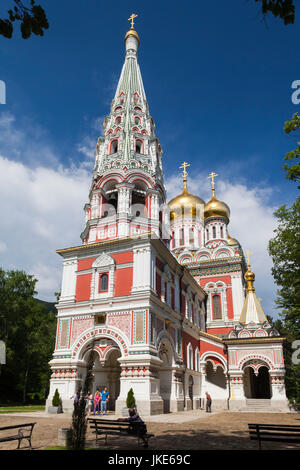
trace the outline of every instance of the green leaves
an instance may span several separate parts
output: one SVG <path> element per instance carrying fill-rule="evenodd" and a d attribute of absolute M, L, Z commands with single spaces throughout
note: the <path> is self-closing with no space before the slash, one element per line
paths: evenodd
<path fill-rule="evenodd" d="M 287 173 L 286 178 L 296 182 L 300 182 L 300 162 L 296 160 L 300 158 L 300 142 L 297 142 L 297 147 L 293 151 L 287 152 L 284 158 L 285 161 L 289 161 L 291 163 L 285 163 L 284 168 Z M 298 113 L 295 113 L 290 121 L 286 121 L 284 125 L 284 131 L 289 134 L 300 129 L 300 116 L 298 116 Z M 298 187 L 300 190 L 300 185 Z"/>
<path fill-rule="evenodd" d="M 0 400 L 25 400 L 28 393 L 37 393 L 44 396 L 49 383 L 50 370 L 48 364 L 54 350 L 56 323 L 56 316 L 54 312 L 49 310 L 42 301 L 38 302 L 34 297 L 36 294 L 35 287 L 37 280 L 32 276 L 22 271 L 5 271 L 0 268 L 0 317 L 5 318 L 6 332 L 0 330 L 0 339 L 5 340 L 7 351 L 7 364 L 1 368 L 0 395 Z"/>
<path fill-rule="evenodd" d="M 265 15 L 270 12 L 276 17 L 278 16 L 283 19 L 285 25 L 289 24 L 293 24 L 295 19 L 295 8 L 293 0 L 254 0 L 257 2 L 262 2 L 262 13 Z"/>
<path fill-rule="evenodd" d="M 300 197 L 298 197 L 290 209 L 285 206 L 280 206 L 274 214 L 278 219 L 279 224 L 275 232 L 275 237 L 269 241 L 269 252 L 273 260 L 272 274 L 277 285 L 280 286 L 276 303 L 282 309 L 282 314 L 286 322 L 291 323 L 291 329 L 300 331 L 300 236 Z"/>
<path fill-rule="evenodd" d="M 11 38 L 13 33 L 13 23 L 16 21 L 21 21 L 20 28 L 23 39 L 28 39 L 32 34 L 43 36 L 44 34 L 44 30 L 49 28 L 49 24 L 44 10 L 40 5 L 36 5 L 34 0 L 31 0 L 30 3 L 31 7 L 29 8 L 25 6 L 22 0 L 13 0 L 15 4 L 13 9 L 8 10 L 9 19 L 4 20 L 0 20 L 0 34 L 7 38 Z"/>

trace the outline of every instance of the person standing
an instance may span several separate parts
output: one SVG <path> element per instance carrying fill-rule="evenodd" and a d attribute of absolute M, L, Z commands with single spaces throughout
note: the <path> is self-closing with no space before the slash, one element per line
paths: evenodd
<path fill-rule="evenodd" d="M 206 394 L 206 412 L 211 412 L 211 406 L 212 400 L 210 395 L 207 391 Z"/>
<path fill-rule="evenodd" d="M 100 413 L 100 409 L 99 409 L 101 397 L 101 395 L 99 391 L 100 390 L 97 390 L 94 397 L 94 409 L 93 413 L 95 416 L 96 410 L 96 409 L 98 410 L 98 414 Z"/>
<path fill-rule="evenodd" d="M 86 398 L 87 402 L 88 415 L 89 417 L 92 411 L 93 403 L 93 396 L 91 392 L 88 392 L 88 393 Z"/>
<path fill-rule="evenodd" d="M 107 405 L 109 398 L 109 393 L 107 387 L 105 387 L 101 394 L 101 413 L 99 414 L 103 414 L 106 415 L 107 413 Z"/>

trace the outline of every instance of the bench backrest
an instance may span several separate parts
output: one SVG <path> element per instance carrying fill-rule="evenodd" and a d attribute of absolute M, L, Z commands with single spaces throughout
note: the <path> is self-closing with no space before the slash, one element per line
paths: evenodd
<path fill-rule="evenodd" d="M 4 427 L 0 427 L 0 431 L 8 430 L 11 429 L 22 428 L 31 426 L 33 429 L 33 426 L 37 423 L 35 422 L 33 423 L 28 423 L 17 425 L 13 425 Z"/>

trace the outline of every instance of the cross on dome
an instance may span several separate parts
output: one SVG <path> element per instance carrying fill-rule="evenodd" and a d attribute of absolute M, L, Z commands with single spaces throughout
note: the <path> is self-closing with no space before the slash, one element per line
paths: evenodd
<path fill-rule="evenodd" d="M 209 179 L 210 177 L 211 181 L 212 190 L 214 193 L 215 188 L 215 184 L 214 179 L 215 177 L 220 176 L 214 172 L 211 172 L 208 177 Z"/>
<path fill-rule="evenodd" d="M 131 29 L 134 29 L 134 19 L 139 16 L 133 13 L 132 14 L 128 19 L 128 21 L 131 21 Z"/>
<path fill-rule="evenodd" d="M 250 267 L 250 254 L 251 254 L 253 253 L 249 250 L 246 250 L 246 253 L 245 251 L 247 260 L 248 267 Z"/>
<path fill-rule="evenodd" d="M 187 167 L 191 165 L 186 162 L 182 162 L 184 163 L 178 168 L 183 169 L 183 177 L 184 189 L 186 189 L 187 177 L 188 174 L 186 170 Z"/>

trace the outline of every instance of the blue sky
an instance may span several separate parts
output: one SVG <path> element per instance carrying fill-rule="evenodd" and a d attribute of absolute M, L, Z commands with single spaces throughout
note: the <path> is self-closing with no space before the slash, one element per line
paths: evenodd
<path fill-rule="evenodd" d="M 281 20 L 268 16 L 264 22 L 258 5 L 252 0 L 237 0 L 209 2 L 187 1 L 183 4 L 166 0 L 162 2 L 118 1 L 110 5 L 101 1 L 39 0 L 47 13 L 50 27 L 43 38 L 34 36 L 25 42 L 17 30 L 12 40 L 0 37 L 0 80 L 6 81 L 7 103 L 0 106 L 0 155 L 3 159 L 2 174 L 5 181 L 1 194 L 6 203 L 0 215 L 2 222 L 0 249 L 3 267 L 30 270 L 40 279 L 39 297 L 51 300 L 53 291 L 59 288 L 61 268 L 54 249 L 78 243 L 83 224 L 82 204 L 87 200 L 94 147 L 98 136 L 102 134 L 102 120 L 108 113 L 124 59 L 124 36 L 129 27 L 128 18 L 133 11 L 139 15 L 135 25 L 141 39 L 139 58 L 147 98 L 164 154 L 163 164 L 169 197 L 177 191 L 179 167 L 183 160 L 190 162 L 190 188 L 204 199 L 209 197 L 208 173 L 213 170 L 218 173 L 217 192 L 230 206 L 233 219 L 229 232 L 254 252 L 253 263 L 257 270 L 257 287 L 267 306 L 267 313 L 272 313 L 276 289 L 270 275 L 270 262 L 267 258 L 266 244 L 274 228 L 273 209 L 282 204 L 291 204 L 296 196 L 296 185 L 286 180 L 282 169 L 284 154 L 296 146 L 296 139 L 283 133 L 283 125 L 300 107 L 291 102 L 292 82 L 300 78 L 298 42 L 299 38 L 299 17 L 294 25 L 285 27 Z M 12 1 L 1 0 L 0 17 L 4 18 Z M 12 191 L 8 174 L 20 189 Z M 23 193 L 23 202 L 16 196 Z M 46 277 L 51 265 L 51 277 Z M 66 195 L 62 188 L 70 188 Z M 74 225 L 76 216 L 80 226 Z"/>

